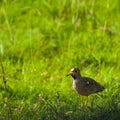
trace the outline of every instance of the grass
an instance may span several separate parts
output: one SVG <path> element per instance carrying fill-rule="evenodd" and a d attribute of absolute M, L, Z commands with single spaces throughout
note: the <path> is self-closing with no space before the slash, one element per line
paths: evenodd
<path fill-rule="evenodd" d="M 119 25 L 120 18 L 119 14 L 120 10 L 119 4 L 119 0 L 96 1 L 96 0 L 89 1 L 85 0 L 63 0 L 56 1 L 50 0 L 33 0 L 35 1 L 30 0 L 26 2 L 15 0 L 12 1 L 8 0 L 0 1 L 0 58 L 4 67 L 5 73 L 4 73 L 7 78 L 7 84 L 6 82 L 7 89 L 4 88 L 2 69 L 0 71 L 1 80 L 0 81 L 0 120 L 65 120 L 94 120 L 92 119 L 101 120 L 119 120 L 120 108 L 120 76 L 119 72 L 120 68 L 120 59 L 119 55 L 120 51 L 120 23 Z M 71 89 L 72 81 L 70 77 L 66 77 L 66 75 L 72 67 L 80 67 L 82 75 L 90 77 L 101 83 L 106 89 L 98 95 L 91 95 L 89 101 L 87 110 L 85 112 L 80 106 L 80 99 L 79 95 Z"/>

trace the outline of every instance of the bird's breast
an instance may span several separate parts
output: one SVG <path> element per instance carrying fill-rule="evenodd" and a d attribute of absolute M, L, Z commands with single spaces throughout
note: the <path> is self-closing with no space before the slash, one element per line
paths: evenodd
<path fill-rule="evenodd" d="M 79 81 L 77 80 L 73 80 L 73 89 L 76 90 L 77 90 L 78 85 Z"/>
<path fill-rule="evenodd" d="M 82 85 L 80 80 L 73 80 L 73 89 L 77 91 L 78 93 L 82 95 L 87 96 L 89 95 L 89 93 L 83 84 Z"/>

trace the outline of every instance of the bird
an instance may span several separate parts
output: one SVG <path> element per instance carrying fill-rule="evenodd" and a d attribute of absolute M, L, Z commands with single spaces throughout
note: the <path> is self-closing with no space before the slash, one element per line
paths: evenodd
<path fill-rule="evenodd" d="M 88 100 L 88 96 L 92 94 L 97 93 L 104 90 L 105 88 L 100 84 L 91 78 L 82 76 L 81 77 L 80 70 L 79 68 L 72 68 L 68 74 L 66 75 L 68 76 L 72 76 L 73 78 L 73 89 L 77 91 L 77 93 L 83 96 L 86 96 L 87 98 L 86 104 L 85 102 L 83 105 L 84 109 L 86 109 L 87 104 Z"/>

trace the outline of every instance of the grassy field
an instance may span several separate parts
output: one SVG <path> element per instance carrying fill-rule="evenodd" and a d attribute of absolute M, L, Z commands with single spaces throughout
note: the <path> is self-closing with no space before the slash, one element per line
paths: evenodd
<path fill-rule="evenodd" d="M 22 0 L 0 0 L 0 59 L 3 65 L 3 69 L 0 69 L 0 120 L 120 120 L 120 1 L 118 0 L 67 0 L 30 0 L 26 1 Z M 80 67 L 82 76 L 87 76 L 93 78 L 104 86 L 105 90 L 98 95 L 94 94 L 90 96 L 88 106 L 85 112 L 80 106 L 80 97 L 76 92 L 72 90 L 72 77 L 66 77 L 66 75 L 72 67 Z M 5 76 L 7 80 L 5 89 L 4 81 L 3 76 Z"/>

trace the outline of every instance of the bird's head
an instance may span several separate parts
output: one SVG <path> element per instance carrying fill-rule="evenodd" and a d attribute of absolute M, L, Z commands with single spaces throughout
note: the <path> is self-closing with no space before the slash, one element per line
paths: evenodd
<path fill-rule="evenodd" d="M 69 76 L 71 75 L 74 79 L 80 77 L 80 69 L 78 68 L 72 68 L 68 74 L 66 75 Z"/>

